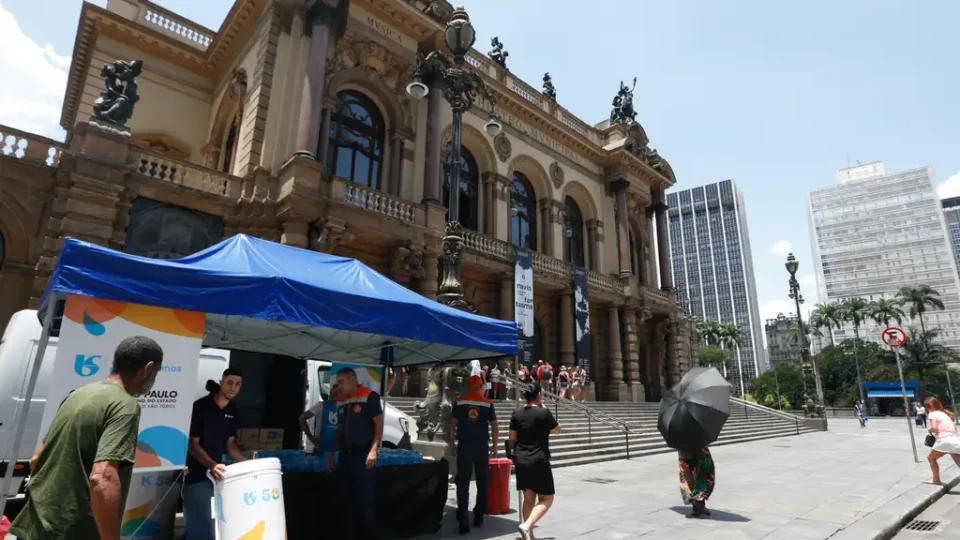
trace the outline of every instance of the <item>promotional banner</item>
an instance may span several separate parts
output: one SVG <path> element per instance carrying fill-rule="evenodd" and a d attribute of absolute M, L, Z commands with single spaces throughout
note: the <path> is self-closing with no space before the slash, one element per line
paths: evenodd
<path fill-rule="evenodd" d="M 515 320 L 518 326 L 519 337 L 518 346 L 518 355 L 521 364 L 530 365 L 535 361 L 532 357 L 535 340 L 534 295 L 533 283 L 532 254 L 529 250 L 517 248 L 515 252 Z"/>
<path fill-rule="evenodd" d="M 166 471 L 136 471 L 131 478 L 131 482 L 121 525 L 121 537 L 125 539 L 150 540 L 165 540 L 173 537 L 175 517 L 177 510 L 179 487 L 177 480 L 181 473 L 181 469 Z"/>
<path fill-rule="evenodd" d="M 578 365 L 582 366 L 588 375 L 592 378 L 590 352 L 591 354 L 588 290 L 588 278 L 587 269 L 580 267 L 574 267 L 574 293 L 573 297 L 575 321 L 575 348 Z"/>
<path fill-rule="evenodd" d="M 331 366 L 331 376 L 335 385 L 336 381 L 336 374 L 341 370 L 345 368 L 351 368 L 356 372 L 358 384 L 380 394 L 384 375 L 384 366 L 375 366 L 334 362 Z"/>
<path fill-rule="evenodd" d="M 70 295 L 67 299 L 48 393 L 40 431 L 43 437 L 58 409 L 70 392 L 82 386 L 106 379 L 111 371 L 114 350 L 124 338 L 139 335 L 153 338 L 165 353 L 162 368 L 151 391 L 138 399 L 141 409 L 135 468 L 140 472 L 185 466 L 190 422 L 197 378 L 197 371 L 206 314 Z"/>

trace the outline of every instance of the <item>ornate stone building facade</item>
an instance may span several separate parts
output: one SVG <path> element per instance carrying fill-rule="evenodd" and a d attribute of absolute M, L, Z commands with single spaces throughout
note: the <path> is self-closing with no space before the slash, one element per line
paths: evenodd
<path fill-rule="evenodd" d="M 106 9 L 84 4 L 60 123 L 68 132 L 66 145 L 1 125 L 0 178 L 0 326 L 16 310 L 37 304 L 64 238 L 70 236 L 136 254 L 172 258 L 195 252 L 237 232 L 358 259 L 425 296 L 436 298 L 445 210 L 447 149 L 451 139 L 451 110 L 438 90 L 419 103 L 406 96 L 416 56 L 442 46 L 443 27 L 453 8 L 442 0 L 352 0 L 331 14 L 302 0 L 237 0 L 218 32 L 211 31 L 145 0 L 109 0 Z M 655 400 L 687 370 L 692 354 L 690 327 L 673 295 L 663 193 L 676 182 L 668 162 L 656 153 L 639 123 L 619 115 L 591 127 L 557 103 L 553 88 L 542 94 L 485 55 L 473 50 L 467 57 L 468 66 L 482 76 L 496 103 L 482 97 L 464 118 L 460 217 L 467 230 L 463 270 L 467 300 L 484 315 L 513 320 L 513 264 L 516 245 L 533 250 L 538 356 L 556 365 L 574 363 L 572 262 L 588 268 L 594 392 L 598 400 Z M 88 122 L 103 84 L 99 73 L 105 62 L 141 59 L 140 98 L 126 136 L 107 132 Z M 481 126 L 494 111 L 505 129 L 491 140 Z"/>

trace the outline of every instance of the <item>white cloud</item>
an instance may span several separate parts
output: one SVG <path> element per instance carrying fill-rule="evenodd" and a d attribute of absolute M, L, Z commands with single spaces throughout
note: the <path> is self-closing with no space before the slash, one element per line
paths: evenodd
<path fill-rule="evenodd" d="M 60 140 L 64 139 L 64 131 L 58 126 L 67 79 L 67 71 L 72 58 L 58 55 L 51 45 L 41 46 L 23 33 L 13 14 L 0 3 L 0 36 L 4 36 L 4 45 L 0 50 L 0 71 L 3 75 L 3 83 L 0 87 L 0 123 L 24 131 L 43 135 Z"/>
<path fill-rule="evenodd" d="M 944 182 L 937 185 L 937 193 L 941 199 L 960 196 L 960 171 L 951 176 Z"/>
<path fill-rule="evenodd" d="M 771 254 L 778 256 L 785 257 L 789 254 L 793 252 L 793 250 L 791 242 L 787 240 L 780 240 L 773 244 L 770 250 Z"/>

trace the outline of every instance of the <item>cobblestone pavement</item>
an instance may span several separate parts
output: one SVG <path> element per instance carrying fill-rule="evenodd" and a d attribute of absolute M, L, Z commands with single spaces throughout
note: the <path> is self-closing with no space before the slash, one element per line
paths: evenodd
<path fill-rule="evenodd" d="M 717 487 L 708 505 L 713 510 L 713 519 L 688 519 L 689 508 L 681 506 L 675 454 L 559 469 L 555 473 L 557 495 L 555 504 L 536 531 L 537 539 L 577 540 L 622 539 L 763 539 L 767 540 L 870 539 L 894 527 L 904 514 L 939 490 L 922 482 L 930 478 L 921 437 L 917 438 L 920 463 L 914 463 L 905 419 L 874 419 L 863 429 L 852 419 L 831 419 L 829 432 L 717 447 L 713 451 L 717 469 Z M 505 516 L 488 516 L 483 527 L 462 538 L 456 532 L 454 514 L 456 492 L 452 488 L 441 539 L 464 538 L 498 540 L 517 539 L 517 493 L 512 493 L 512 512 Z M 957 470 L 946 457 L 942 462 L 945 483 L 957 477 Z"/>

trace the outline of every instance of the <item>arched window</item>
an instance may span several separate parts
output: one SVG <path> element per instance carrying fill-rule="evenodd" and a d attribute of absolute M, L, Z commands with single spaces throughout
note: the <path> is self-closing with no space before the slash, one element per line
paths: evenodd
<path fill-rule="evenodd" d="M 479 171 L 475 160 L 471 153 L 466 148 L 461 146 L 460 172 L 458 210 L 460 223 L 466 228 L 475 231 L 479 229 L 479 207 L 478 203 L 479 185 Z M 452 160 L 452 143 L 447 143 L 447 157 L 444 167 L 443 202 L 445 207 L 449 209 L 450 197 L 450 172 Z"/>
<path fill-rule="evenodd" d="M 334 175 L 362 186 L 379 189 L 382 165 L 385 127 L 382 116 L 376 105 L 364 95 L 354 91 L 343 91 L 338 94 L 338 103 L 331 117 L 331 126 L 327 170 L 327 174 Z"/>
<path fill-rule="evenodd" d="M 220 171 L 229 174 L 232 172 L 233 160 L 235 149 L 237 143 L 238 125 L 239 120 L 234 120 L 231 124 L 224 142 L 223 155 Z"/>
<path fill-rule="evenodd" d="M 537 250 L 537 238 L 536 213 L 537 203 L 536 194 L 529 180 L 521 173 L 515 172 L 513 176 L 511 204 L 512 206 L 510 227 L 511 235 L 511 241 L 515 246 Z"/>
<path fill-rule="evenodd" d="M 568 196 L 564 200 L 565 215 L 564 219 L 565 249 L 565 260 L 575 266 L 586 267 L 584 236 L 584 222 L 581 210 L 572 197 Z M 569 230 L 569 236 L 566 235 Z"/>

